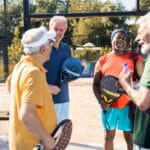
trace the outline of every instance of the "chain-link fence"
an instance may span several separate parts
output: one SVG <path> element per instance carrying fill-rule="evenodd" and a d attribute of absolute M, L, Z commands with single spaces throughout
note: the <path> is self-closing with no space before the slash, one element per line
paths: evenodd
<path fill-rule="evenodd" d="M 23 31 L 27 28 L 29 28 L 29 24 L 30 19 L 32 19 L 32 23 L 30 27 L 34 24 L 34 26 L 38 26 L 41 24 L 40 21 L 41 18 L 43 22 L 47 22 L 48 26 L 49 18 L 54 15 L 61 15 L 60 11 L 59 14 L 57 14 L 58 8 L 56 8 L 56 14 L 51 14 L 51 12 L 48 16 L 46 13 L 44 17 L 44 14 L 25 14 L 25 12 L 29 12 L 29 10 L 28 11 L 24 10 L 23 12 L 23 4 L 19 5 L 19 7 L 17 6 L 12 6 L 12 4 L 15 5 L 15 3 L 6 0 L 0 1 L 0 112 L 1 116 L 0 125 L 0 142 L 1 140 L 1 136 L 4 141 L 5 141 L 8 130 L 8 120 L 9 100 L 9 96 L 7 92 L 6 86 L 4 82 L 9 74 L 10 70 L 9 62 L 11 61 L 9 57 L 8 56 L 8 47 L 11 43 L 13 38 L 13 33 L 15 29 L 16 26 L 21 26 Z M 103 33 L 96 34 L 92 34 L 91 36 L 93 40 L 96 47 L 100 47 L 107 41 L 106 45 L 110 45 L 110 39 L 105 40 L 103 37 L 105 33 L 101 32 Z M 75 14 L 71 13 L 62 13 L 62 15 L 66 16 L 67 17 L 75 17 L 75 15 L 79 17 L 93 17 L 97 16 L 98 18 L 98 13 L 94 11 L 93 15 L 92 12 L 85 12 L 81 14 L 78 12 L 74 11 L 76 12 Z M 128 15 L 132 16 L 137 15 L 142 15 L 141 11 L 135 13 L 133 12 L 124 12 L 119 14 L 115 13 L 108 12 L 99 13 L 100 18 L 103 14 L 105 17 L 109 17 L 106 15 L 117 15 L 113 18 L 115 19 L 115 17 L 122 17 L 118 15 L 124 15 L 122 16 Z M 73 45 L 72 40 L 73 40 L 72 35 L 71 36 L 68 30 L 67 33 L 64 39 L 75 51 L 77 47 L 81 47 L 84 45 Z M 129 34 L 130 34 L 129 48 L 134 49 L 136 45 L 134 45 L 135 32 L 132 32 L 132 29 Z M 88 36 L 83 34 L 77 35 L 76 34 L 76 39 L 80 39 L 83 37 Z M 109 27 L 109 30 L 112 31 L 114 30 L 114 27 Z M 35 10 L 37 9 L 33 6 L 29 9 Z M 22 2 L 26 3 L 29 0 L 25 0 Z M 23 18 L 23 15 L 27 15 L 24 17 L 29 17 L 27 18 Z M 84 7 L 83 2 L 82 5 L 78 5 Z M 15 14 L 11 13 L 12 10 L 16 10 L 12 12 Z M 23 21 L 27 21 L 28 22 L 23 22 Z M 136 0 L 137 3 L 138 0 Z M 26 9 L 25 6 L 24 9 Z M 147 3 L 149 2 L 148 0 Z M 79 20 L 78 18 L 77 21 Z"/>

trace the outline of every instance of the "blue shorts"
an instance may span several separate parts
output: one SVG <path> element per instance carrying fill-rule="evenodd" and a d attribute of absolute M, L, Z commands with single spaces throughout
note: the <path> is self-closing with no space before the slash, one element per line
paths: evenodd
<path fill-rule="evenodd" d="M 120 109 L 118 108 L 109 108 L 107 112 L 106 113 L 103 109 L 101 110 L 102 112 L 101 111 L 102 117 L 102 124 L 105 130 L 113 130 L 117 128 L 120 130 L 125 131 L 133 131 L 133 122 L 132 118 L 129 117 L 129 106 L 125 106 L 125 107 Z"/>
<path fill-rule="evenodd" d="M 57 119 L 58 123 L 65 119 L 69 119 L 69 103 L 68 102 L 66 103 L 61 103 L 55 104 L 55 107 L 57 115 Z"/>

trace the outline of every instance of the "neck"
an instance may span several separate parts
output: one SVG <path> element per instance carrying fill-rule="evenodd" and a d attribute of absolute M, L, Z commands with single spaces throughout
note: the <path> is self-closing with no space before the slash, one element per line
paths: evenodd
<path fill-rule="evenodd" d="M 113 50 L 112 53 L 116 55 L 123 55 L 127 52 L 124 50 Z"/>
<path fill-rule="evenodd" d="M 54 44 L 54 46 L 57 50 L 59 47 L 60 42 L 58 41 L 57 40 Z"/>
<path fill-rule="evenodd" d="M 29 56 L 31 57 L 37 61 L 42 65 L 44 64 L 44 61 L 38 53 L 34 54 Z"/>

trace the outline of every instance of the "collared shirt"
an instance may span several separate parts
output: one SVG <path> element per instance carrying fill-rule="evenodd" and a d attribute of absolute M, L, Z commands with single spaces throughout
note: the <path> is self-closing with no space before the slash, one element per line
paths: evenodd
<path fill-rule="evenodd" d="M 45 74 L 46 71 L 41 64 L 39 64 L 36 60 L 29 56 L 25 56 L 21 58 L 20 62 L 16 65 L 12 74 L 11 81 L 11 90 L 10 111 L 9 132 L 9 144 L 10 150 L 29 150 L 33 149 L 34 146 L 39 143 L 39 140 L 34 136 L 32 134 L 23 124 L 19 119 L 19 114 L 20 108 L 23 103 L 31 103 L 36 105 L 37 107 L 37 113 L 40 119 L 44 126 L 50 134 L 53 132 L 56 127 L 57 122 L 56 113 L 48 85 L 47 84 Z"/>
<path fill-rule="evenodd" d="M 134 128 L 134 143 L 144 148 L 149 148 L 150 150 L 150 115 L 148 113 L 144 112 L 137 108 L 135 121 Z M 150 55 L 149 57 L 148 55 L 147 60 L 145 64 L 144 70 L 140 81 L 141 86 L 143 86 L 149 89 L 150 89 Z"/>
<path fill-rule="evenodd" d="M 71 57 L 71 53 L 70 48 L 66 43 L 61 42 L 59 46 L 59 49 L 57 49 L 53 47 L 52 50 L 50 59 L 44 64 L 44 67 L 49 71 L 46 74 L 46 76 L 48 84 L 56 85 L 59 86 L 61 77 L 61 67 L 64 61 L 69 57 Z M 53 95 L 53 100 L 55 104 L 63 103 L 65 102 L 69 102 L 69 94 L 68 83 L 61 85 L 61 90 L 57 95 Z"/>

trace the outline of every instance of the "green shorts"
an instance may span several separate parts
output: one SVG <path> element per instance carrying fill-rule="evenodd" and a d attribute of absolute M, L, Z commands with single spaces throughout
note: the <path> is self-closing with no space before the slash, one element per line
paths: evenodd
<path fill-rule="evenodd" d="M 102 124 L 105 130 L 113 130 L 117 128 L 120 130 L 125 131 L 133 131 L 133 119 L 129 117 L 129 106 L 125 106 L 125 107 L 120 109 L 118 108 L 109 108 L 106 113 L 102 108 L 101 112 L 102 118 Z"/>

